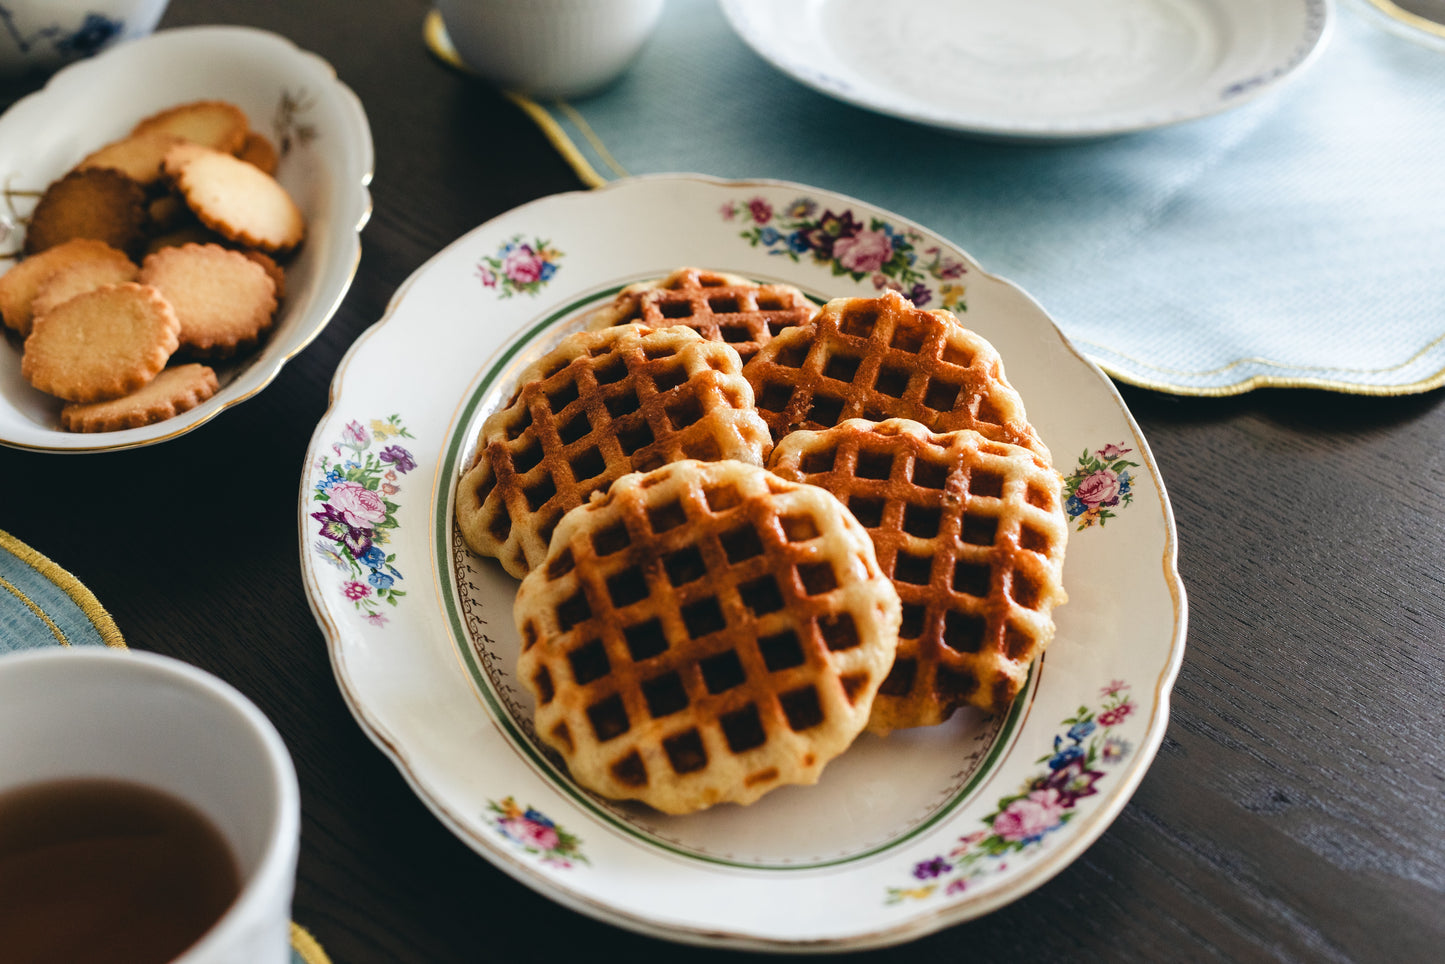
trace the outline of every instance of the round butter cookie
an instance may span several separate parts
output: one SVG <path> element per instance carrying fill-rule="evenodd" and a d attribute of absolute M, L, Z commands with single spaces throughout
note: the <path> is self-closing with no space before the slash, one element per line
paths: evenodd
<path fill-rule="evenodd" d="M 231 155 L 189 144 L 180 144 L 167 153 L 164 166 L 191 209 L 202 223 L 228 239 L 273 255 L 285 255 L 302 242 L 305 232 L 305 222 L 301 211 L 287 192 L 275 179 L 255 166 Z"/>
<path fill-rule="evenodd" d="M 21 374 L 33 387 L 69 401 L 91 402 L 120 397 L 146 385 L 159 373 L 178 346 L 180 325 L 169 303 L 155 288 L 133 283 L 105 286 L 73 298 L 35 319 L 21 359 Z"/>
<path fill-rule="evenodd" d="M 213 359 L 226 358 L 254 345 L 271 326 L 276 306 L 275 285 L 264 266 L 237 252 L 217 245 L 188 243 L 175 247 L 166 247 L 145 257 L 138 280 L 157 289 L 170 303 L 180 324 L 180 345 L 193 357 Z"/>
<path fill-rule="evenodd" d="M 89 403 L 70 403 L 61 408 L 62 427 L 71 432 L 101 432 L 140 427 L 171 418 L 195 407 L 214 395 L 218 389 L 218 380 L 214 370 L 205 365 L 192 363 L 164 369 L 149 383 L 133 393 L 111 400 Z"/>
<path fill-rule="evenodd" d="M 29 256 L 76 238 L 88 238 L 102 241 L 119 250 L 130 250 L 140 237 L 145 218 L 145 196 L 142 187 L 129 177 L 110 167 L 72 171 L 48 186 L 32 211 L 24 243 L 24 252 Z"/>
<path fill-rule="evenodd" d="M 139 122 L 132 131 L 133 136 L 161 132 L 232 155 L 244 146 L 249 128 L 249 120 L 238 106 L 224 101 L 210 100 L 192 102 L 165 109 Z"/>
<path fill-rule="evenodd" d="M 155 184 L 163 178 L 162 162 L 167 151 L 184 139 L 180 136 L 160 130 L 155 130 L 132 135 L 104 146 L 86 157 L 76 166 L 78 170 L 94 168 L 105 168 L 117 170 L 145 188 Z"/>
<path fill-rule="evenodd" d="M 107 247 L 105 256 L 74 260 L 60 266 L 37 286 L 31 309 L 34 317 L 39 317 L 73 297 L 109 284 L 118 284 L 137 280 L 138 267 L 120 251 Z"/>
<path fill-rule="evenodd" d="M 665 813 L 681 814 L 727 802 L 747 804 L 783 784 L 815 784 L 825 764 L 848 748 L 867 722 L 876 690 L 893 662 L 899 616 L 898 594 L 878 567 L 869 537 L 836 499 L 821 489 L 782 480 L 761 468 L 739 462 L 686 460 L 618 479 L 606 493 L 567 513 L 557 527 L 545 560 L 522 581 L 513 609 L 522 644 L 516 672 L 536 701 L 535 732 L 562 756 L 578 784 L 612 799 L 637 799 Z"/>
<path fill-rule="evenodd" d="M 0 276 L 0 314 L 6 326 L 23 337 L 29 334 L 33 313 L 33 301 L 40 287 L 59 269 L 77 264 L 130 262 L 124 253 L 98 240 L 81 238 L 62 243 L 25 258 Z"/>

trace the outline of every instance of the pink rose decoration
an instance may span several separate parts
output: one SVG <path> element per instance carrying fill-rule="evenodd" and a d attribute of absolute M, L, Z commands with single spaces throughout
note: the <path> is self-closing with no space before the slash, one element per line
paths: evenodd
<path fill-rule="evenodd" d="M 1078 486 L 1075 492 L 1076 497 L 1084 504 L 1091 507 L 1116 504 L 1121 490 L 1121 483 L 1116 473 L 1107 469 L 1100 469 L 1084 479 Z"/>
<path fill-rule="evenodd" d="M 1109 444 L 1097 451 L 1098 456 L 1107 461 L 1111 461 L 1120 457 L 1132 451 L 1132 449 L 1123 447 L 1115 444 Z"/>
<path fill-rule="evenodd" d="M 524 818 L 514 818 L 501 821 L 501 827 L 508 836 L 522 844 L 535 847 L 543 851 L 555 850 L 560 841 L 555 829 Z"/>
<path fill-rule="evenodd" d="M 1039 837 L 1059 824 L 1064 809 L 1056 789 L 1042 789 L 1030 793 L 1027 797 L 1016 800 L 994 819 L 993 828 L 994 834 L 1007 841 L 1017 842 Z"/>
<path fill-rule="evenodd" d="M 885 232 L 865 229 L 850 237 L 838 238 L 833 245 L 833 252 L 839 264 L 849 271 L 860 272 L 870 272 L 877 271 L 891 258 L 893 251 L 891 240 Z"/>
<path fill-rule="evenodd" d="M 539 281 L 544 265 L 543 259 L 539 257 L 529 245 L 522 245 L 507 255 L 502 265 L 502 272 L 516 284 L 526 284 Z"/>
<path fill-rule="evenodd" d="M 341 481 L 332 486 L 329 492 L 330 504 L 339 515 L 351 526 L 358 529 L 369 529 L 386 518 L 386 509 L 380 494 L 355 482 Z"/>

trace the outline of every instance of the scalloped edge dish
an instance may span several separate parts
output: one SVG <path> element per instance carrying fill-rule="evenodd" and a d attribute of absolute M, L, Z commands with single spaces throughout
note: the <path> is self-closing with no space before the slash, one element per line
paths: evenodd
<path fill-rule="evenodd" d="M 443 824 L 501 870 L 565 906 L 625 928 L 686 943 L 791 952 L 851 950 L 900 943 L 995 909 L 1028 893 L 1064 868 L 1105 830 L 1143 777 L 1167 726 L 1169 693 L 1183 656 L 1187 611 L 1169 502 L 1145 441 L 1107 376 L 1074 349 L 1032 299 L 926 229 L 862 201 L 799 184 L 662 174 L 539 199 L 475 228 L 421 266 L 342 361 L 301 474 L 298 511 L 299 548 L 306 595 L 327 642 L 338 686 L 359 723 Z M 511 680 L 518 642 L 510 611 L 518 582 L 460 545 L 452 519 L 454 490 L 484 416 L 506 401 L 517 371 L 622 286 L 684 263 L 790 284 L 819 300 L 897 286 L 928 307 L 948 305 L 1001 351 L 1010 377 L 1066 478 L 1071 537 L 1064 574 L 1070 602 L 1056 611 L 1058 635 L 1010 713 L 1001 719 L 962 713 L 943 726 L 860 739 L 810 787 L 782 787 L 747 808 L 726 805 L 678 819 L 583 792 L 532 738 L 525 698 Z M 824 237 L 858 237 L 853 245 L 825 246 Z M 636 225 L 626 244 L 617 243 L 617 225 Z M 878 264 L 860 271 L 864 248 Z"/>
<path fill-rule="evenodd" d="M 127 449 L 168 440 L 189 432 L 268 386 L 284 365 L 319 334 L 342 303 L 360 261 L 360 233 L 370 215 L 374 150 L 368 121 L 358 97 L 338 79 L 330 63 L 277 34 L 246 27 L 206 26 L 169 29 L 116 47 L 58 72 L 42 89 L 13 104 L 0 118 L 0 188 L 4 193 L 4 216 L 14 223 L 28 214 L 37 194 L 93 149 L 125 134 L 139 119 L 169 106 L 200 99 L 227 99 L 244 109 L 254 127 L 272 138 L 282 155 L 276 176 L 302 208 L 309 232 L 301 248 L 286 264 L 287 290 L 271 333 L 256 353 L 216 369 L 222 385 L 216 396 L 188 412 L 144 427 L 104 433 L 68 433 L 59 428 L 60 402 L 33 389 L 19 375 L 19 349 L 11 338 L 0 352 L 0 444 L 37 451 L 88 452 Z M 12 232 L 3 242 L 0 271 L 9 269 L 23 236 Z"/>

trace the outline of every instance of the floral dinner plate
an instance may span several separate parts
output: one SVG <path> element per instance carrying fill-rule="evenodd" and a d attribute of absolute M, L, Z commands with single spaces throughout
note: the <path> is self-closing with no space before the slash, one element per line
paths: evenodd
<path fill-rule="evenodd" d="M 335 375 L 331 408 L 316 429 L 302 476 L 298 514 L 303 575 L 309 600 L 327 641 L 339 687 L 361 725 L 444 824 L 503 871 L 568 907 L 638 931 L 686 942 L 781 951 L 853 949 L 903 941 L 994 909 L 1025 894 L 1062 869 L 1105 830 L 1142 778 L 1167 726 L 1168 695 L 1183 653 L 1186 615 L 1169 503 L 1145 441 L 1108 379 L 1068 344 L 1035 301 L 926 229 L 860 201 L 798 184 L 658 175 L 540 199 L 483 224 L 436 255 L 399 289 L 384 317 L 357 342 Z M 1067 480 L 1071 535 L 1056 639 L 1009 714 L 990 718 L 965 710 L 944 726 L 861 738 L 810 787 L 783 787 L 747 808 L 728 805 L 681 818 L 598 798 L 580 789 L 532 733 L 530 696 L 513 681 L 518 642 L 510 611 L 518 582 L 464 548 L 453 524 L 453 492 L 485 415 L 505 403 L 518 372 L 624 285 L 690 264 L 796 285 L 818 300 L 897 287 L 925 305 L 949 307 L 993 343 Z"/>

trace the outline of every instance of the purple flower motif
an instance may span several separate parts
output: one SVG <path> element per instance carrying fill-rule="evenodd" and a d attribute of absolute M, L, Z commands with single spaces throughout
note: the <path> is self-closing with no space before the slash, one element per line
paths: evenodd
<path fill-rule="evenodd" d="M 1104 775 L 1101 771 L 1087 770 L 1082 758 L 1072 760 L 1066 767 L 1055 770 L 1038 788 L 1054 791 L 1061 806 L 1067 809 L 1073 809 L 1078 799 L 1098 793 L 1093 785 Z"/>
<path fill-rule="evenodd" d="M 863 225 L 853 217 L 851 211 L 846 211 L 839 215 L 826 211 L 819 220 L 818 226 L 808 233 L 808 240 L 817 257 L 828 259 L 833 258 L 834 244 L 839 239 L 852 237 L 862 230 Z"/>
<path fill-rule="evenodd" d="M 759 224 L 765 224 L 773 218 L 773 210 L 770 204 L 764 199 L 760 197 L 754 197 L 748 204 L 750 214 L 754 221 Z"/>
<path fill-rule="evenodd" d="M 342 544 L 356 559 L 362 556 L 374 545 L 370 529 L 354 527 L 338 512 L 334 506 L 328 503 L 322 507 L 321 511 L 311 513 L 311 517 L 322 523 L 318 534 L 323 537 Z"/>
<path fill-rule="evenodd" d="M 392 445 L 383 448 L 379 454 L 381 461 L 393 464 L 398 471 L 406 473 L 416 468 L 416 463 L 410 452 L 400 445 Z"/>
<path fill-rule="evenodd" d="M 915 283 L 908 293 L 908 297 L 916 307 L 923 307 L 928 304 L 932 297 L 932 291 L 925 285 L 921 283 Z"/>
<path fill-rule="evenodd" d="M 930 860 L 920 862 L 914 867 L 913 872 L 914 877 L 920 880 L 926 880 L 938 877 L 952 870 L 952 865 L 941 857 L 936 857 Z"/>
<path fill-rule="evenodd" d="M 1132 744 L 1128 741 L 1115 737 L 1106 739 L 1100 750 L 1100 757 L 1103 762 L 1111 764 L 1120 761 L 1132 751 Z"/>

